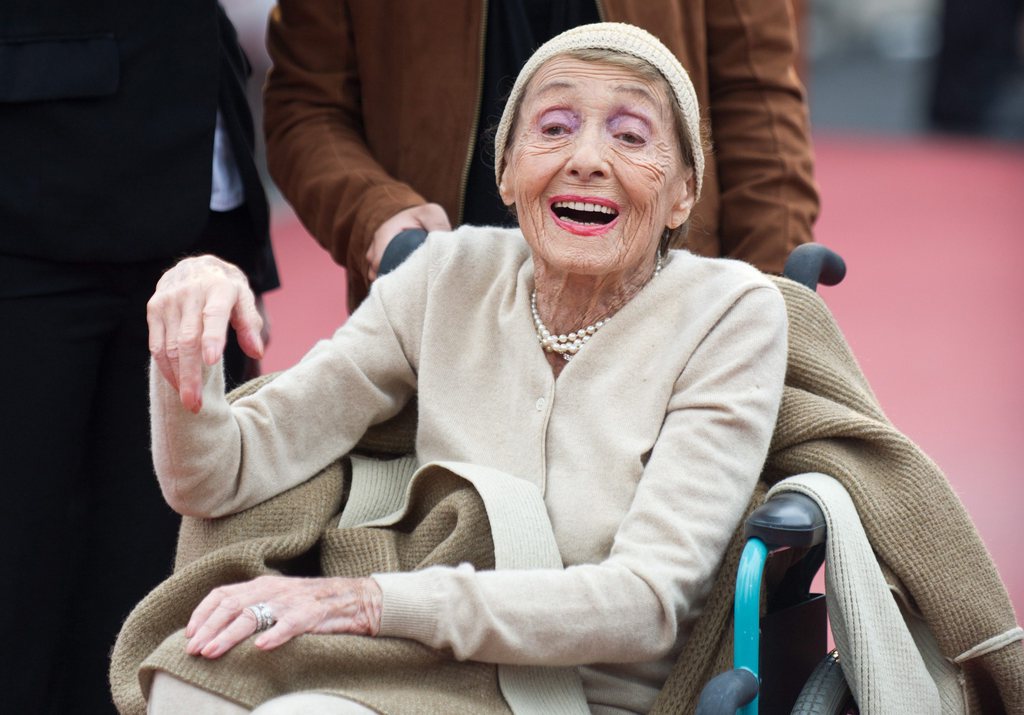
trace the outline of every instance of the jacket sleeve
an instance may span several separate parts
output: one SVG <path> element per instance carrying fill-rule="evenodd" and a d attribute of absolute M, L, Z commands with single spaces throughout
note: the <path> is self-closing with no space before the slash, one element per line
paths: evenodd
<path fill-rule="evenodd" d="M 726 548 L 748 504 L 766 456 L 780 401 L 786 365 L 786 318 L 781 296 L 775 289 L 761 288 L 748 292 L 725 313 L 689 359 L 675 383 L 662 428 L 626 516 L 618 527 L 609 556 L 601 563 L 573 565 L 565 569 L 474 571 L 470 566 L 429 568 L 411 573 L 373 574 L 384 592 L 381 635 L 413 638 L 435 648 L 450 648 L 456 658 L 502 663 L 544 665 L 643 662 L 662 658 L 676 642 L 680 628 L 697 616 Z"/>
<path fill-rule="evenodd" d="M 375 229 L 398 211 L 427 202 L 409 186 L 391 177 L 376 160 L 364 137 L 361 101 L 361 87 L 347 2 L 335 0 L 280 0 L 269 18 L 267 45 L 273 63 L 265 90 L 264 121 L 269 169 L 272 177 L 307 229 L 338 263 L 365 281 L 367 266 L 365 255 Z"/>
<path fill-rule="evenodd" d="M 819 209 L 817 188 L 812 177 L 812 153 L 805 93 L 795 68 L 797 38 L 790 0 L 732 0 L 706 3 L 708 74 L 710 92 L 709 111 L 721 198 L 720 231 L 722 254 L 747 261 L 767 272 L 781 273 L 787 255 L 798 245 L 813 240 L 812 226 Z"/>

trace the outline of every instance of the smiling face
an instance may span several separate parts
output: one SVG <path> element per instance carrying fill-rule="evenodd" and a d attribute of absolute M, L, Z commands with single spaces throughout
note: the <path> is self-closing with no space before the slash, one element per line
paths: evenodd
<path fill-rule="evenodd" d="M 666 84 L 616 63 L 587 61 L 560 55 L 543 64 L 529 81 L 515 124 L 499 189 L 505 204 L 516 206 L 518 219 L 540 273 L 607 279 L 627 285 L 645 280 L 653 269 L 656 251 L 664 229 L 680 226 L 688 217 L 694 198 L 693 172 L 684 163 Z"/>

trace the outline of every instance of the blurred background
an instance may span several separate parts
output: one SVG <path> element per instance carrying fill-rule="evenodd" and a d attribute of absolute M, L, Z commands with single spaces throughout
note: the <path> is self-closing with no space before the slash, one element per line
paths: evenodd
<path fill-rule="evenodd" d="M 823 292 L 889 418 L 940 465 L 972 516 L 1009 589 L 1021 621 L 1024 613 L 1024 561 L 1021 557 L 1024 442 L 1024 33 L 1019 0 L 797 0 L 801 30 L 804 80 L 808 88 L 822 210 L 815 230 L 816 240 L 838 250 L 849 264 L 847 281 Z M 266 298 L 273 330 L 264 369 L 279 370 L 297 361 L 317 338 L 329 335 L 346 317 L 344 273 L 302 228 L 283 201 L 275 197 L 272 231 L 283 287 Z M 243 39 L 255 69 L 250 95 L 258 118 L 260 81 L 269 63 L 262 43 L 271 0 L 223 0 Z"/>

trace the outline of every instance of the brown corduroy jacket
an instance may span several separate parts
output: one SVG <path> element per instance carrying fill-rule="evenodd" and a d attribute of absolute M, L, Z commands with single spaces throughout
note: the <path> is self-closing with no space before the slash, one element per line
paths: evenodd
<path fill-rule="evenodd" d="M 486 6 L 485 0 L 442 0 L 426 4 L 389 0 L 281 0 L 269 19 L 268 47 L 274 63 L 265 92 L 265 125 L 269 165 L 274 180 L 312 234 L 348 272 L 350 310 L 362 300 L 368 289 L 366 252 L 376 228 L 404 208 L 431 202 L 440 204 L 454 223 L 460 222 L 481 92 Z M 787 255 L 797 245 L 812 240 L 811 227 L 818 211 L 804 90 L 795 72 L 796 38 L 789 0 L 679 1 L 597 0 L 602 20 L 632 23 L 653 33 L 680 58 L 695 86 L 713 148 L 707 151 L 704 189 L 685 243 L 695 253 L 711 256 L 726 255 L 746 260 L 768 272 L 780 273 Z"/>

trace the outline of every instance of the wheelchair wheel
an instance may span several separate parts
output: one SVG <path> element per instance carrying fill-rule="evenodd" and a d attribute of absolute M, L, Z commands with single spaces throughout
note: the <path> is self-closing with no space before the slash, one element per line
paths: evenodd
<path fill-rule="evenodd" d="M 792 710 L 793 715 L 856 715 L 859 711 L 842 671 L 838 652 L 833 650 L 816 667 L 802 690 Z"/>

